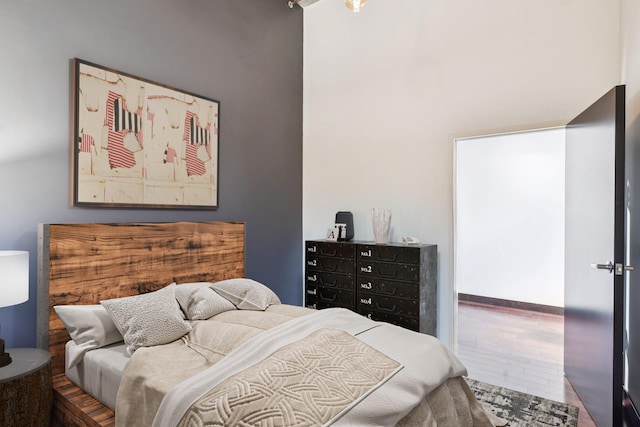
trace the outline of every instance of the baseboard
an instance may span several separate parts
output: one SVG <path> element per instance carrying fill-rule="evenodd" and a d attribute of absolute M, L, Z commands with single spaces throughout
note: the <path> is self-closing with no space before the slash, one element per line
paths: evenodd
<path fill-rule="evenodd" d="M 458 293 L 458 300 L 461 301 L 470 302 L 479 304 L 496 306 L 515 309 L 525 310 L 550 314 L 563 315 L 564 313 L 564 308 L 562 307 L 553 306 L 526 302 L 509 300 L 497 298 L 460 293 Z"/>

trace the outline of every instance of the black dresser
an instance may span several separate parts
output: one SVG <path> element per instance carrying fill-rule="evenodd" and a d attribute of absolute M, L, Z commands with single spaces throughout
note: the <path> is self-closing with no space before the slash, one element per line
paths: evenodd
<path fill-rule="evenodd" d="M 436 330 L 437 312 L 437 245 L 411 245 L 391 244 L 381 245 L 368 242 L 337 242 L 317 240 L 306 242 L 305 271 L 305 306 L 315 308 L 344 307 L 373 319 L 395 324 L 413 330 L 434 335 Z"/>
<path fill-rule="evenodd" d="M 306 245 L 305 270 L 305 306 L 319 309 L 331 307 L 342 307 L 355 311 L 355 277 L 356 245 L 352 243 L 320 241 L 307 241 Z"/>

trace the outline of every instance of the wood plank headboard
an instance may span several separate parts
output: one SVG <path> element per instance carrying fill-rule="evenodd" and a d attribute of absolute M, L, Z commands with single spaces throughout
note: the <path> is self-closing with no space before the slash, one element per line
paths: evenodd
<path fill-rule="evenodd" d="M 173 282 L 180 283 L 199 281 L 214 281 L 244 276 L 245 239 L 243 222 L 177 222 L 172 223 L 129 223 L 107 224 L 89 223 L 67 224 L 41 224 L 39 228 L 39 266 L 40 292 L 48 288 L 48 347 L 51 354 L 53 376 L 64 372 L 64 346 L 70 337 L 54 310 L 53 305 L 77 304 L 97 304 L 102 300 L 155 291 Z"/>

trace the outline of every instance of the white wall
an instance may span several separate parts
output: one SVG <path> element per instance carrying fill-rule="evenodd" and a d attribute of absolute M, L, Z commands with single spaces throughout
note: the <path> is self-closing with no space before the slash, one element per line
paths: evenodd
<path fill-rule="evenodd" d="M 564 128 L 551 129 L 456 140 L 455 217 L 455 281 L 458 292 L 502 299 L 562 307 L 564 303 L 565 133 Z"/>
<path fill-rule="evenodd" d="M 543 124 L 565 124 L 619 81 L 619 1 L 585 0 L 414 0 L 371 0 L 360 14 L 351 14 L 340 0 L 321 0 L 304 10 L 303 238 L 323 237 L 337 210 L 353 211 L 356 239 L 373 239 L 369 211 L 374 206 L 393 210 L 391 239 L 397 241 L 403 235 L 415 235 L 423 241 L 439 245 L 439 336 L 445 343 L 453 343 L 453 215 L 452 210 L 453 138 L 497 130 L 531 129 Z"/>

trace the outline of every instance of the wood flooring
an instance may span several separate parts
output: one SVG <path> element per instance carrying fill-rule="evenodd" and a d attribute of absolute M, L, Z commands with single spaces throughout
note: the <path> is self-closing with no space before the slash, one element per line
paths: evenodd
<path fill-rule="evenodd" d="M 578 427 L 591 427 L 596 426 L 573 389 L 563 375 L 563 345 L 564 321 L 562 315 L 543 313 L 460 301 L 458 312 L 458 356 L 467 369 L 470 378 L 557 401 L 576 405 L 580 408 Z"/>

